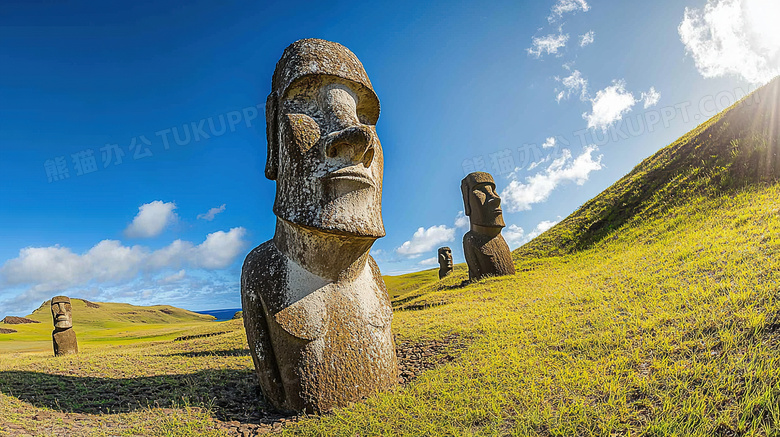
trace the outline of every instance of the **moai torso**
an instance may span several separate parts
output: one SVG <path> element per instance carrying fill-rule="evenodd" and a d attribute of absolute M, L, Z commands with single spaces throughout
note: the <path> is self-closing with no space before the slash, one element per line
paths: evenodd
<path fill-rule="evenodd" d="M 75 332 L 72 328 L 61 330 L 55 329 L 52 333 L 54 356 L 58 356 L 78 353 L 78 346 Z"/>
<path fill-rule="evenodd" d="M 493 237 L 472 231 L 468 231 L 464 236 L 463 243 L 464 255 L 468 264 L 469 276 L 469 280 L 477 280 L 487 276 L 496 276 L 511 275 L 515 274 L 515 269 L 509 248 L 503 237 L 499 234 Z"/>
<path fill-rule="evenodd" d="M 265 393 L 273 405 L 282 410 L 320 412 L 358 400 L 368 394 L 391 387 L 397 382 L 397 366 L 394 343 L 390 327 L 392 313 L 387 292 L 376 263 L 370 257 L 362 272 L 354 281 L 339 283 L 330 282 L 310 273 L 287 258 L 269 241 L 250 253 L 244 265 L 242 277 L 242 300 L 246 330 L 255 365 Z"/>

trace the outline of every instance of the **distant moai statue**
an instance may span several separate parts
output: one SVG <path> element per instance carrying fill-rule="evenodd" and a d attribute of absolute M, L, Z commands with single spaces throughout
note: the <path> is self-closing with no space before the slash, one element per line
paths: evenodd
<path fill-rule="evenodd" d="M 442 247 L 438 249 L 438 261 L 440 266 L 439 271 L 439 279 L 442 279 L 452 273 L 453 269 L 453 262 L 451 250 L 449 247 Z"/>
<path fill-rule="evenodd" d="M 385 235 L 381 212 L 383 152 L 374 127 L 379 116 L 379 102 L 363 66 L 353 53 L 340 44 L 318 39 L 305 39 L 288 46 L 277 64 L 266 106 L 268 154 L 265 175 L 277 183 L 274 210 L 277 220 L 274 237 L 253 250 L 246 258 L 240 278 L 244 323 L 259 382 L 266 399 L 278 410 L 320 412 L 343 406 L 396 384 L 399 372 L 391 328 L 392 308 L 379 268 L 368 252 L 376 239 Z"/>
<path fill-rule="evenodd" d="M 78 353 L 78 348 L 76 336 L 73 329 L 71 300 L 65 296 L 56 296 L 51 299 L 51 310 L 53 318 L 54 329 L 52 333 L 54 354 L 58 356 Z"/>
<path fill-rule="evenodd" d="M 470 219 L 470 231 L 465 234 L 463 238 L 464 253 L 468 266 L 470 282 L 486 276 L 499 276 L 515 274 L 515 268 L 509 248 L 501 233 L 501 229 L 505 226 L 500 205 L 500 198 L 496 192 L 496 186 L 493 178 L 488 172 L 472 172 L 462 180 L 461 185 L 465 213 Z"/>

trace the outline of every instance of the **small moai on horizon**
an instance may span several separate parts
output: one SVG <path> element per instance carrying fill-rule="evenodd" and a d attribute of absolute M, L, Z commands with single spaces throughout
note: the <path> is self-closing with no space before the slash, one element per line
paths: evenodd
<path fill-rule="evenodd" d="M 453 260 L 451 250 L 449 247 L 442 247 L 438 249 L 438 261 L 440 266 L 439 271 L 439 279 L 442 279 L 452 273 L 453 269 Z"/>
<path fill-rule="evenodd" d="M 496 192 L 495 180 L 488 172 L 473 172 L 465 177 L 460 184 L 463 198 L 465 215 L 470 218 L 470 231 L 463 236 L 463 247 L 469 273 L 469 281 L 475 281 L 487 276 L 502 276 L 515 274 L 515 269 L 510 250 L 506 242 L 502 236 L 501 231 L 505 224 L 500 206 L 500 198 Z"/>
<path fill-rule="evenodd" d="M 278 220 L 273 238 L 252 250 L 244 261 L 241 278 L 243 317 L 248 343 L 262 391 L 270 406 L 283 411 L 318 413 L 341 407 L 398 384 L 399 373 L 394 341 L 391 330 L 392 308 L 378 265 L 368 253 L 375 240 L 385 235 L 381 211 L 383 152 L 374 127 L 379 116 L 379 100 L 359 59 L 341 44 L 317 39 L 299 40 L 286 48 L 273 73 L 272 90 L 266 103 L 268 153 L 265 173 L 267 178 L 276 181 L 276 195 L 273 210 Z"/>
<path fill-rule="evenodd" d="M 51 299 L 51 310 L 53 318 L 54 329 L 52 333 L 54 355 L 59 356 L 78 353 L 78 346 L 75 332 L 73 329 L 71 300 L 65 296 L 56 296 Z"/>

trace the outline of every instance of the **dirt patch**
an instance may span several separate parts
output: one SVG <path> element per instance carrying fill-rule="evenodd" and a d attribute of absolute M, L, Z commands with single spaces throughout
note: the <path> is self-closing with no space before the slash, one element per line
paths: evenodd
<path fill-rule="evenodd" d="M 23 317 L 10 316 L 6 316 L 2 321 L 3 323 L 8 324 L 22 324 L 37 323 L 41 323 L 38 321 Z"/>
<path fill-rule="evenodd" d="M 400 377 L 399 380 L 402 384 L 408 383 L 423 372 L 453 361 L 460 350 L 464 348 L 464 344 L 458 344 L 459 337 L 456 333 L 437 340 L 433 340 L 421 342 L 412 342 L 396 341 L 396 350 L 399 362 Z"/>
<path fill-rule="evenodd" d="M 217 332 L 201 334 L 186 336 L 177 337 L 172 341 L 182 341 L 200 338 L 210 337 L 227 333 L 227 331 L 220 331 L 218 332 Z"/>
<path fill-rule="evenodd" d="M 167 309 L 160 309 L 159 311 L 165 314 L 169 315 L 173 315 L 175 313 L 171 310 L 166 308 Z"/>
<path fill-rule="evenodd" d="M 101 307 L 99 305 L 84 299 L 80 299 L 86 304 L 87 307 L 92 308 L 97 308 Z"/>
<path fill-rule="evenodd" d="M 13 329 L 1 328 L 0 329 L 0 334 L 8 334 L 17 332 L 17 331 Z"/>

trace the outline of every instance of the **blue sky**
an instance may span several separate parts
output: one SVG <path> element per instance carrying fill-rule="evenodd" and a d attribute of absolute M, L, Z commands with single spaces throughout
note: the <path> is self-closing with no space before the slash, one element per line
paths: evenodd
<path fill-rule="evenodd" d="M 481 169 L 493 173 L 503 200 L 509 245 L 515 248 L 563 218 L 625 174 L 639 162 L 780 72 L 780 35 L 771 19 L 780 15 L 774 0 L 699 0 L 643 2 L 584 0 L 552 0 L 529 2 L 229 2 L 136 2 L 119 6 L 103 2 L 5 3 L 0 18 L 0 279 L 0 314 L 26 315 L 54 294 L 147 305 L 165 303 L 196 310 L 238 307 L 240 266 L 249 249 L 273 237 L 275 218 L 271 210 L 276 185 L 264 177 L 265 151 L 264 104 L 274 66 L 286 46 L 299 38 L 318 37 L 343 43 L 362 60 L 383 106 L 377 129 L 385 154 L 383 215 L 388 236 L 377 241 L 372 251 L 385 275 L 431 268 L 438 246 L 452 246 L 455 262 L 462 262 L 461 236 L 466 232 L 458 183 L 470 171 Z"/>

